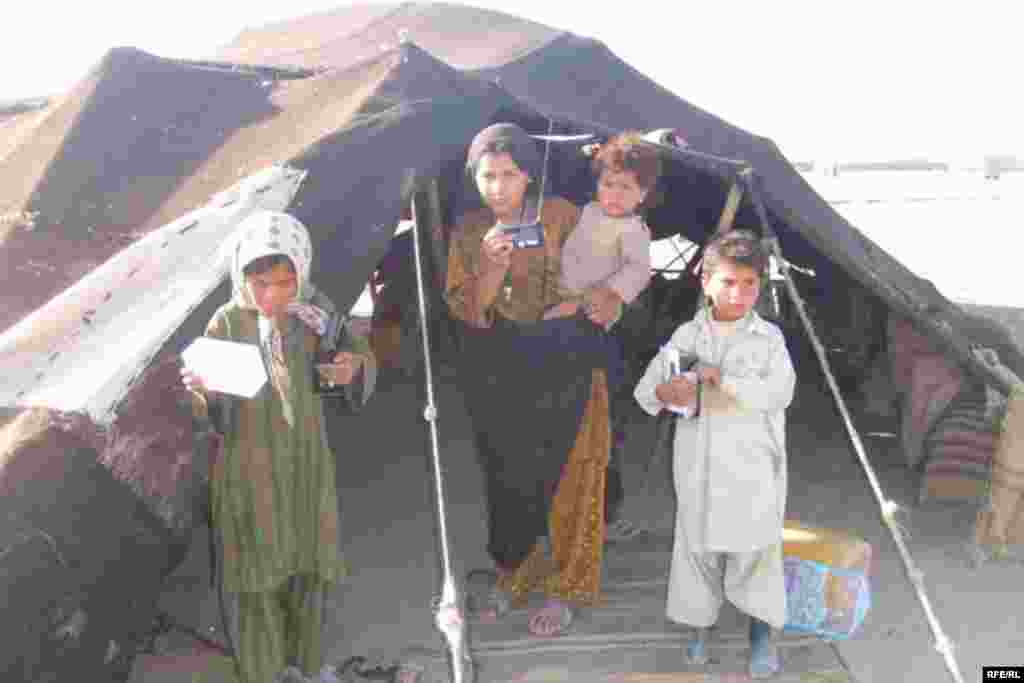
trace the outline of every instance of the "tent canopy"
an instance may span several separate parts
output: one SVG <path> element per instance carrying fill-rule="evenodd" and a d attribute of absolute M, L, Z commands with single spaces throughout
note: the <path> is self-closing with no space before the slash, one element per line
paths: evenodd
<path fill-rule="evenodd" d="M 769 218 L 788 259 L 819 274 L 813 287 L 827 302 L 859 287 L 892 310 L 917 322 L 964 364 L 989 379 L 989 370 L 972 353 L 973 345 L 995 346 L 1010 369 L 1024 375 L 1024 359 L 1003 329 L 973 319 L 839 216 L 802 178 L 771 141 L 742 130 L 677 97 L 618 59 L 602 43 L 499 13 L 443 3 L 405 3 L 393 5 L 359 5 L 244 32 L 208 62 L 166 60 L 129 48 L 115 49 L 75 88 L 40 111 L 18 113 L 0 122 L 18 135 L 0 151 L 0 216 L 30 216 L 0 223 L 0 330 L 5 329 L 139 237 L 203 204 L 212 195 L 274 162 L 309 171 L 289 209 L 311 229 L 318 254 L 313 276 L 341 307 L 351 306 L 380 260 L 418 180 L 440 178 L 446 220 L 477 199 L 461 173 L 471 135 L 493 121 L 516 121 L 533 133 L 545 133 L 551 120 L 557 133 L 596 133 L 669 127 L 680 131 L 693 154 L 663 148 L 670 163 L 661 189 L 664 200 L 647 218 L 657 236 L 681 234 L 698 243 L 705 239 L 722 210 L 736 160 L 753 167 Z M 553 151 L 549 189 L 580 203 L 593 187 L 586 159 L 575 145 L 556 144 Z M 759 226 L 748 194 L 736 218 L 739 226 Z"/>
<path fill-rule="evenodd" d="M 38 109 L 0 110 L 0 426 L 26 409 L 17 397 L 30 389 L 50 398 L 47 408 L 92 406 L 90 414 L 134 427 L 121 441 L 132 444 L 119 460 L 92 467 L 98 449 L 42 438 L 48 453 L 19 452 L 25 468 L 7 467 L 5 482 L 25 496 L 8 496 L 8 513 L 29 511 L 53 497 L 39 528 L 70 530 L 63 536 L 89 551 L 73 573 L 56 565 L 48 546 L 17 555 L 32 583 L 12 573 L 3 588 L 18 598 L 16 611 L 33 630 L 49 619 L 54 584 L 72 597 L 82 584 L 111 617 L 97 642 L 104 648 L 153 615 L 137 605 L 153 605 L 164 574 L 181 560 L 171 542 L 151 537 L 158 528 L 195 523 L 205 448 L 167 450 L 159 433 L 188 433 L 131 395 L 160 398 L 157 404 L 188 424 L 187 401 L 166 400 L 178 385 L 176 367 L 154 363 L 161 384 L 149 388 L 137 365 L 149 363 L 161 348 L 174 352 L 198 334 L 227 292 L 211 262 L 247 211 L 284 206 L 309 227 L 316 249 L 313 277 L 342 309 L 352 305 L 384 254 L 399 221 L 426 181 L 438 180 L 440 227 L 478 199 L 463 173 L 467 143 L 478 130 L 495 121 L 515 121 L 531 132 L 592 133 L 603 136 L 622 129 L 678 128 L 693 151 L 662 150 L 669 162 L 661 192 L 665 201 L 647 217 L 657 235 L 680 234 L 701 243 L 716 224 L 736 169 L 749 164 L 787 259 L 815 270 L 817 278 L 803 281 L 820 313 L 835 312 L 862 290 L 881 307 L 909 317 L 975 374 L 990 379 L 990 369 L 972 354 L 972 345 L 993 346 L 1016 375 L 1024 375 L 1024 359 L 1003 329 L 968 316 L 841 218 L 808 186 L 770 140 L 747 133 L 676 97 L 631 68 L 598 42 L 497 13 L 444 4 L 363 5 L 244 32 L 220 54 L 200 63 L 164 59 L 129 48 L 114 49 L 73 89 Z M 549 189 L 578 203 L 586 200 L 594 181 L 577 144 L 554 144 Z M 114 474 L 153 510 L 171 511 L 162 518 L 133 516 L 136 498 L 114 484 Z M 37 477 L 45 463 L 74 464 L 81 476 Z M 749 196 L 745 195 L 736 223 L 759 227 Z M 434 251 L 443 256 L 446 230 L 432 232 Z M 71 384 L 90 387 L 85 397 L 63 395 Z M 89 578 L 92 565 L 104 566 L 102 586 Z M 152 482 L 163 482 L 181 494 L 167 497 Z M 70 669 L 84 658 L 65 658 L 59 664 Z M 855 329 L 826 325 L 833 336 Z M 99 667 L 103 654 L 90 652 L 88 660 Z M 11 653 L 32 651 L 17 643 Z"/>

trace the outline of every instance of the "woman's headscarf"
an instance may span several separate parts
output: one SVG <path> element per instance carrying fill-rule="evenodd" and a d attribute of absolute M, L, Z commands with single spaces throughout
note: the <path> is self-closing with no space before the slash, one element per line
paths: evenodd
<path fill-rule="evenodd" d="M 471 142 L 467 156 L 467 170 L 474 175 L 481 158 L 487 153 L 507 153 L 521 170 L 535 180 L 540 174 L 541 158 L 536 141 L 517 125 L 510 123 L 498 123 L 481 130 Z"/>
<path fill-rule="evenodd" d="M 308 231 L 303 224 L 290 215 L 282 212 L 263 210 L 248 216 L 239 227 L 239 236 L 231 253 L 232 298 L 243 309 L 257 309 L 256 304 L 247 284 L 244 269 L 258 258 L 278 254 L 287 256 L 293 263 L 296 273 L 298 286 L 295 301 L 288 305 L 287 312 L 297 316 L 321 336 L 326 331 L 328 316 L 326 312 L 310 303 L 315 291 L 310 281 L 310 273 L 312 258 L 312 246 Z"/>

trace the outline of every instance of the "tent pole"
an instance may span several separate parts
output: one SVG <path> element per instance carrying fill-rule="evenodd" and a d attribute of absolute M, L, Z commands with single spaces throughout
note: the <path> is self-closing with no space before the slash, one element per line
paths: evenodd
<path fill-rule="evenodd" d="M 738 177 L 731 185 L 723 210 L 720 216 L 716 230 L 714 235 L 720 235 L 730 230 L 737 214 L 743 194 L 744 188 Z M 741 177 L 747 170 L 740 170 Z"/>
<path fill-rule="evenodd" d="M 945 634 L 926 593 L 923 573 L 916 566 L 896 517 L 898 505 L 885 497 L 877 476 L 868 459 L 861 439 L 855 427 L 830 367 L 824 347 L 816 333 L 806 312 L 803 300 L 793 282 L 789 271 L 790 265 L 783 257 L 777 236 L 768 220 L 763 201 L 755 186 L 754 174 L 741 172 L 740 177 L 746 186 L 764 231 L 764 237 L 784 279 L 786 288 L 819 360 L 828 384 L 841 414 L 855 451 L 866 474 L 871 488 L 881 509 L 882 517 L 894 540 L 911 583 L 921 604 L 935 640 L 935 649 L 943 656 L 947 670 L 955 683 L 965 683 L 953 652 L 953 644 Z"/>
<path fill-rule="evenodd" d="M 442 575 L 441 594 L 435 604 L 435 624 L 445 639 L 452 683 L 471 683 L 474 679 L 474 669 L 468 646 L 463 596 L 456 584 L 452 568 L 447 524 L 444 479 L 441 466 L 437 422 L 437 411 L 433 388 L 433 374 L 426 297 L 424 283 L 425 276 L 423 264 L 424 248 L 422 244 L 423 234 L 430 224 L 429 207 L 422 206 L 414 192 L 412 200 L 413 225 L 413 240 L 420 328 L 422 343 L 427 404 L 424 410 L 424 417 L 429 427 L 441 561 Z"/>

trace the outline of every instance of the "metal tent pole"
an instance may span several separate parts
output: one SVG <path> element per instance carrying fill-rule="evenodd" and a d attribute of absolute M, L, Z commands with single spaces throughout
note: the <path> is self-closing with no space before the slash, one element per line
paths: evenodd
<path fill-rule="evenodd" d="M 935 639 L 935 648 L 944 658 L 946 667 L 955 683 L 963 683 L 963 678 L 954 655 L 952 643 L 945 634 L 925 590 L 923 574 L 915 564 L 896 518 L 898 506 L 894 501 L 886 499 L 876 474 L 868 459 L 861 439 L 857 431 L 830 367 L 824 347 L 816 333 L 806 312 L 803 300 L 795 286 L 789 273 L 790 265 L 783 257 L 777 236 L 769 223 L 764 205 L 755 185 L 753 170 L 748 168 L 740 171 L 739 176 L 747 187 L 748 192 L 764 231 L 764 236 L 783 276 L 786 288 L 814 349 L 860 462 L 866 474 L 872 491 L 881 509 L 882 517 L 894 540 L 911 583 L 921 604 Z"/>
<path fill-rule="evenodd" d="M 435 623 L 445 640 L 452 683 L 471 683 L 474 679 L 474 668 L 469 649 L 462 595 L 456 584 L 452 570 L 450 545 L 447 524 L 444 479 L 441 466 L 437 424 L 437 411 L 433 387 L 433 374 L 424 279 L 422 233 L 426 224 L 426 212 L 419 209 L 415 192 L 412 199 L 412 211 L 414 220 L 413 239 L 419 318 L 425 374 L 426 402 L 424 417 L 429 426 L 442 571 L 442 583 L 441 594 L 435 604 Z"/>

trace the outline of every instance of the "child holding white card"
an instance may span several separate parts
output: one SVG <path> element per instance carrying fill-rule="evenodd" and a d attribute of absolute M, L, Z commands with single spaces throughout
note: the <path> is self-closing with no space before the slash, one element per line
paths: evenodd
<path fill-rule="evenodd" d="M 328 587 L 346 574 L 338 546 L 338 511 L 334 460 L 327 443 L 321 400 L 315 395 L 313 365 L 320 343 L 334 316 L 333 304 L 308 281 L 313 250 L 305 227 L 288 214 L 266 211 L 252 215 L 238 228 L 242 235 L 231 255 L 232 299 L 215 313 L 207 327 L 206 336 L 258 346 L 270 380 L 250 399 L 207 391 L 203 379 L 186 368 L 182 374 L 185 385 L 196 394 L 195 407 L 200 417 L 209 414 L 224 438 L 224 451 L 211 471 L 211 501 L 213 522 L 222 544 L 221 575 L 224 590 L 237 594 L 237 660 L 242 681 L 271 681 L 290 664 L 308 675 L 318 674 L 322 665 L 321 630 Z M 322 372 L 333 383 L 360 388 L 362 401 L 372 392 L 375 376 L 375 361 L 365 340 L 350 334 L 350 347 L 339 350 Z"/>

